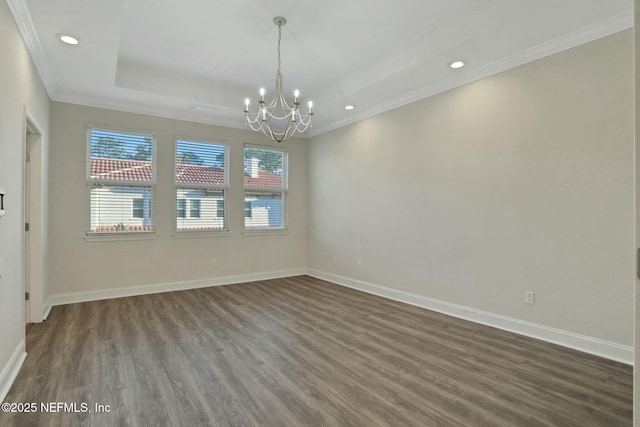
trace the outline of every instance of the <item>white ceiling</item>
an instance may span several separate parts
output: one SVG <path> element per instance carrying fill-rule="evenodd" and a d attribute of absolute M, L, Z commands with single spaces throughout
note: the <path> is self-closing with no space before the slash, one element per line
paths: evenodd
<path fill-rule="evenodd" d="M 272 94 L 277 63 L 277 29 L 271 18 L 282 15 L 289 21 L 282 31 L 282 69 L 286 92 L 299 88 L 304 106 L 309 98 L 314 101 L 315 116 L 311 136 L 627 28 L 632 26 L 633 0 L 329 0 L 321 1 L 285 0 L 6 0 L 53 100 L 243 128 L 243 102 L 246 97 L 256 99 L 257 89 L 262 86 Z M 61 43 L 55 35 L 70 34 L 81 40 L 76 48 Z M 463 58 L 469 65 L 459 70 L 449 69 L 449 62 Z M 349 113 L 343 109 L 349 103 L 358 107 Z"/>

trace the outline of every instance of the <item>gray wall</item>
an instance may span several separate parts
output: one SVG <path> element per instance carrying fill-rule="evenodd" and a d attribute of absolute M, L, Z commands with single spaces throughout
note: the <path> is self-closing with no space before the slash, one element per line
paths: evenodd
<path fill-rule="evenodd" d="M 309 148 L 309 267 L 328 273 L 625 345 L 633 344 L 634 201 L 632 34 L 630 29 L 313 138 Z M 536 291 L 536 304 L 524 305 L 524 290 Z"/>
<path fill-rule="evenodd" d="M 280 147 L 288 148 L 290 169 L 289 186 L 289 234 L 279 235 L 247 236 L 243 234 L 244 205 L 243 186 L 244 161 L 243 152 L 244 143 L 265 145 L 267 141 L 262 135 L 253 132 L 56 102 L 51 103 L 52 142 L 50 184 L 51 193 L 50 240 L 51 248 L 49 276 L 51 295 L 100 291 L 253 274 L 304 268 L 306 264 L 306 241 L 306 188 L 307 142 L 292 139 Z M 86 134 L 88 124 L 104 128 L 156 133 L 157 139 L 157 177 L 155 206 L 158 235 L 157 240 L 102 242 L 88 242 L 84 239 L 86 222 Z M 199 140 L 230 143 L 230 180 L 228 206 L 231 234 L 226 237 L 176 239 L 173 235 L 175 209 L 174 162 L 175 136 Z M 211 258 L 217 259 L 217 268 L 211 269 Z"/>
<path fill-rule="evenodd" d="M 6 4 L 3 0 L 0 4 L 0 50 L 2 57 L 0 64 L 0 187 L 6 188 L 7 194 L 5 199 L 6 215 L 0 218 L 0 374 L 6 369 L 12 355 L 17 353 L 25 335 L 24 276 L 23 255 L 25 248 L 23 234 L 23 155 L 25 124 L 25 108 L 37 123 L 43 135 L 41 150 L 44 164 L 46 165 L 48 127 L 49 123 L 49 98 Z M 46 170 L 37 172 L 39 177 L 46 176 Z M 0 394 L 2 390 L 4 378 L 0 377 Z"/>

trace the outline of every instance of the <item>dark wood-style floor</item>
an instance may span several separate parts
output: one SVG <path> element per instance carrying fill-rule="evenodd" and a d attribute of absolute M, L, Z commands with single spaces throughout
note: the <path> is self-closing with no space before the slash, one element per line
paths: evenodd
<path fill-rule="evenodd" d="M 348 426 L 630 426 L 632 421 L 632 367 L 528 338 L 341 287 L 309 277 L 300 277 L 60 306 L 53 309 L 47 321 L 32 327 L 27 336 L 29 355 L 5 402 L 86 402 L 93 413 L 67 413 L 0 414 L 0 425 L 66 426 L 77 425 L 106 426 L 302 426 L 313 425 Z M 94 404 L 111 405 L 110 413 L 96 413 Z"/>

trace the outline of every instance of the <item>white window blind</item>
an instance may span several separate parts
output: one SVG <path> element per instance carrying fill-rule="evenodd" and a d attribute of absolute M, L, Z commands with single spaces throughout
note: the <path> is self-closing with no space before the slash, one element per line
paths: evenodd
<path fill-rule="evenodd" d="M 176 231 L 212 231 L 228 229 L 225 206 L 228 185 L 227 172 L 228 147 L 223 144 L 193 141 L 178 139 L 176 142 L 175 161 L 176 209 Z"/>
<path fill-rule="evenodd" d="M 244 152 L 245 169 L 244 174 L 244 187 L 245 207 L 244 222 L 245 230 L 274 230 L 287 228 L 287 188 L 288 160 L 287 151 L 262 147 L 246 146 Z"/>
<path fill-rule="evenodd" d="M 155 217 L 153 200 L 155 179 L 155 138 L 150 134 L 139 134 L 91 128 L 88 132 L 88 163 L 87 167 L 88 205 L 89 216 L 87 233 L 116 233 L 155 232 Z"/>

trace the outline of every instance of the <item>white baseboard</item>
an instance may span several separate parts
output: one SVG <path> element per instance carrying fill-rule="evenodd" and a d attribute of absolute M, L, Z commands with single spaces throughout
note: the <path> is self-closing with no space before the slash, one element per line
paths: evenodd
<path fill-rule="evenodd" d="M 48 317 L 52 308 L 52 300 L 49 296 L 45 302 L 43 309 L 43 315 L 42 317 L 44 322 Z"/>
<path fill-rule="evenodd" d="M 3 402 L 9 391 L 27 355 L 25 348 L 25 339 L 21 340 L 7 363 L 0 373 L 0 402 Z"/>
<path fill-rule="evenodd" d="M 377 285 L 346 277 L 314 269 L 307 269 L 308 275 L 340 285 L 401 302 L 424 308 L 459 318 L 538 339 L 588 353 L 630 365 L 633 365 L 634 358 L 633 347 L 607 341 L 571 332 L 513 318 L 459 305 Z"/>
<path fill-rule="evenodd" d="M 305 268 L 284 270 L 261 273 L 238 275 L 188 281 L 130 287 L 117 288 L 105 290 L 55 294 L 50 296 L 44 306 L 49 308 L 46 312 L 47 317 L 52 306 L 107 299 L 150 294 L 184 290 L 241 283 L 295 276 L 306 274 L 307 270 Z"/>

